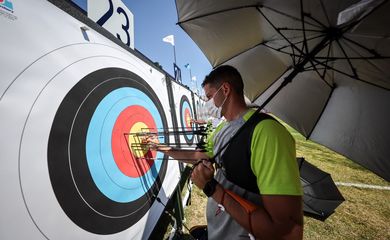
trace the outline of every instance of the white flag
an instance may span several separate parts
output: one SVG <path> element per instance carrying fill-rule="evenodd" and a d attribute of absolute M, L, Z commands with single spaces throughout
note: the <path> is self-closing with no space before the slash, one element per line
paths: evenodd
<path fill-rule="evenodd" d="M 196 76 L 193 76 L 191 80 L 195 82 L 196 80 Z"/>
<path fill-rule="evenodd" d="M 169 35 L 165 37 L 162 39 L 165 43 L 166 42 L 172 44 L 173 47 L 174 45 L 174 35 Z"/>

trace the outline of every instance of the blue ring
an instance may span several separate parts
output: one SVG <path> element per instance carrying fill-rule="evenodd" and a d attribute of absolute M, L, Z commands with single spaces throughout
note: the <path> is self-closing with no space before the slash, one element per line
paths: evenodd
<path fill-rule="evenodd" d="M 153 184 L 158 176 L 162 161 L 155 161 L 149 170 L 142 176 L 135 178 L 124 175 L 117 166 L 114 159 L 111 146 L 112 134 L 115 122 L 121 112 L 130 106 L 137 105 L 144 107 L 150 112 L 156 124 L 156 128 L 163 128 L 162 120 L 157 108 L 150 98 L 144 93 L 138 89 L 127 87 L 122 87 L 111 92 L 101 100 L 94 112 L 88 128 L 86 140 L 86 154 L 88 166 L 93 180 L 100 191 L 107 197 L 114 201 L 122 203 L 127 203 L 135 200 L 143 196 Z M 156 158 L 160 159 L 163 158 L 163 154 L 158 152 Z M 160 142 L 164 143 L 166 138 L 160 138 Z"/>

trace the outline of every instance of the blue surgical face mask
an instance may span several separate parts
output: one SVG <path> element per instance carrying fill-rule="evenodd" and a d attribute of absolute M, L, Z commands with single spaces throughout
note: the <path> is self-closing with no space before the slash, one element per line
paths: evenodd
<path fill-rule="evenodd" d="M 214 94 L 205 104 L 205 106 L 206 114 L 210 116 L 210 117 L 217 118 L 222 118 L 222 108 L 227 98 L 226 96 L 221 105 L 222 106 L 217 107 L 215 104 L 214 98 L 218 92 L 222 89 L 222 85 Z"/>

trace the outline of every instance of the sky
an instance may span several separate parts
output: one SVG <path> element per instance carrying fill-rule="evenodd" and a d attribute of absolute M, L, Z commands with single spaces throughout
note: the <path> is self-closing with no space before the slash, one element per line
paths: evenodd
<path fill-rule="evenodd" d="M 159 62 L 165 71 L 174 76 L 173 65 L 174 60 L 173 47 L 168 43 L 161 41 L 165 36 L 173 34 L 175 38 L 176 58 L 176 64 L 181 68 L 183 84 L 189 86 L 191 89 L 197 85 L 199 90 L 201 90 L 201 84 L 204 78 L 212 69 L 211 65 L 198 47 L 177 23 L 177 16 L 175 0 L 121 0 L 134 15 L 134 26 L 135 24 L 134 36 L 135 48 L 154 62 Z M 183 66 L 188 63 L 191 65 L 191 74 L 197 78 L 197 84 L 190 82 L 190 71 Z M 87 0 L 72 0 L 86 10 Z"/>

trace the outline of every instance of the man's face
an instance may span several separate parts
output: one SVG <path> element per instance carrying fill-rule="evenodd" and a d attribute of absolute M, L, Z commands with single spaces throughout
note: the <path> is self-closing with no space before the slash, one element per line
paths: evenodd
<path fill-rule="evenodd" d="M 210 98 L 214 98 L 214 102 L 217 107 L 219 107 L 224 99 L 223 88 L 223 84 L 220 86 L 216 87 L 209 85 L 211 84 L 206 84 L 204 87 L 204 91 L 206 96 L 206 100 L 208 101 L 212 99 Z"/>

